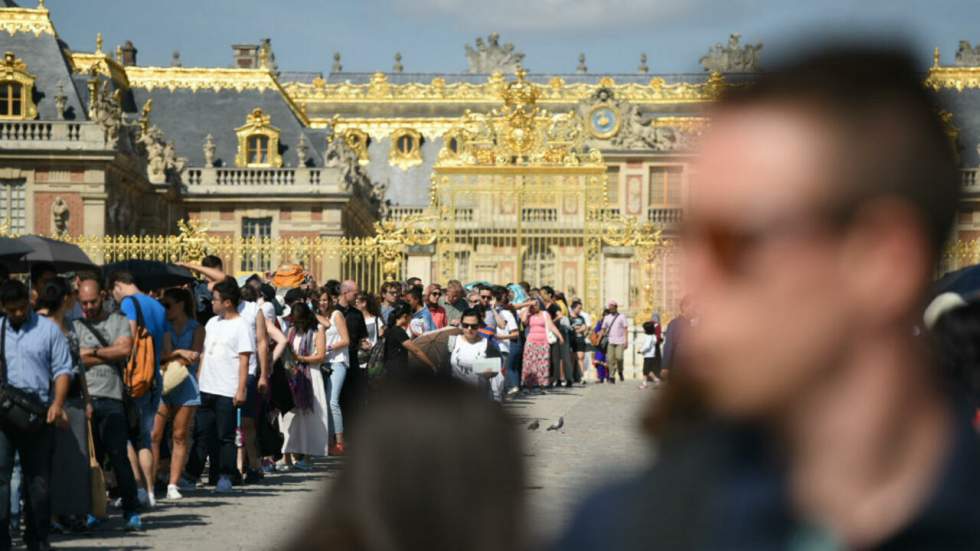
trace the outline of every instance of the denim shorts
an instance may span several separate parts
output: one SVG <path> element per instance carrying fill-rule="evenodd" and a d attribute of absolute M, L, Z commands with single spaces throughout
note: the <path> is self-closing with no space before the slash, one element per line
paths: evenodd
<path fill-rule="evenodd" d="M 186 406 L 200 406 L 201 402 L 199 388 L 195 376 L 192 372 L 185 380 L 168 394 L 163 396 L 163 402 L 170 408 L 176 408 Z"/>
<path fill-rule="evenodd" d="M 242 414 L 244 418 L 254 419 L 259 417 L 260 407 L 264 398 L 258 391 L 257 386 L 258 374 L 248 376 L 246 387 L 246 402 Z"/>
<path fill-rule="evenodd" d="M 142 396 L 138 398 L 134 398 L 134 402 L 140 412 L 140 427 L 139 436 L 133 444 L 137 450 L 147 449 L 151 449 L 151 435 L 162 396 L 162 380 L 160 384 L 154 385 L 153 389 Z"/>

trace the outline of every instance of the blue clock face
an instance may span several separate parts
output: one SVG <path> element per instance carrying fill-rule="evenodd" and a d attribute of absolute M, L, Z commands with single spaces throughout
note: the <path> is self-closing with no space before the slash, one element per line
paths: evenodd
<path fill-rule="evenodd" d="M 607 107 L 598 107 L 591 112 L 590 120 L 593 134 L 599 137 L 607 137 L 613 135 L 618 129 L 619 119 L 618 114 L 613 108 Z"/>

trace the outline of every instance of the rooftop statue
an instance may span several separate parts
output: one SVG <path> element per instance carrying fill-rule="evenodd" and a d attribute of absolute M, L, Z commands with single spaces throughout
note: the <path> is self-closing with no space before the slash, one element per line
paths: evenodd
<path fill-rule="evenodd" d="M 974 47 L 969 41 L 961 40 L 957 51 L 955 55 L 955 60 L 954 62 L 956 66 L 980 66 L 980 45 Z"/>
<path fill-rule="evenodd" d="M 732 33 L 726 46 L 718 42 L 709 49 L 708 53 L 699 59 L 705 71 L 724 73 L 758 71 L 759 55 L 763 45 L 762 43 L 740 45 L 741 33 Z"/>
<path fill-rule="evenodd" d="M 475 48 L 467 44 L 465 48 L 468 65 L 468 73 L 475 74 L 490 74 L 495 72 L 508 73 L 514 73 L 520 66 L 526 54 L 516 51 L 513 43 L 499 44 L 499 33 L 490 33 L 485 43 L 482 37 L 477 38 Z"/>

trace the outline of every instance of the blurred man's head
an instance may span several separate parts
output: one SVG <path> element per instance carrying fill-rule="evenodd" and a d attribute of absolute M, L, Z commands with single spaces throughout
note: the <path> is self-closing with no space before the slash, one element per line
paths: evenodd
<path fill-rule="evenodd" d="M 15 328 L 19 328 L 28 318 L 30 309 L 29 296 L 27 288 L 24 284 L 17 280 L 10 279 L 0 284 L 0 307 L 11 325 Z"/>
<path fill-rule="evenodd" d="M 687 352 L 713 406 L 725 413 L 748 416 L 776 414 L 823 378 L 832 377 L 846 356 L 870 341 L 888 335 L 909 335 L 932 271 L 951 226 L 960 193 L 953 153 L 937 114 L 937 109 L 910 57 L 900 53 L 852 50 L 819 54 L 760 77 L 754 85 L 732 90 L 714 109 L 698 162 L 697 192 L 685 233 L 686 278 L 698 299 L 701 321 Z"/>
<path fill-rule="evenodd" d="M 79 279 L 78 290 L 78 298 L 84 318 L 90 320 L 100 320 L 103 314 L 103 306 L 106 295 L 102 288 L 101 281 L 97 276 L 85 275 Z"/>
<path fill-rule="evenodd" d="M 446 302 L 453 303 L 462 298 L 465 291 L 460 281 L 456 280 L 448 280 L 446 288 Z"/>
<path fill-rule="evenodd" d="M 431 284 L 426 287 L 425 298 L 426 304 L 430 306 L 437 306 L 441 297 L 442 292 L 438 284 Z"/>

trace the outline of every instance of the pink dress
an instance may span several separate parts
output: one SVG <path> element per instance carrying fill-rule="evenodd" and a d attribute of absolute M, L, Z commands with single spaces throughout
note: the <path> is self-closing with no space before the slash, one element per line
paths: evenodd
<path fill-rule="evenodd" d="M 550 347 L 547 340 L 547 326 L 544 312 L 540 312 L 528 318 L 528 335 L 525 345 L 523 356 L 522 381 L 524 385 L 529 387 L 546 385 L 548 381 L 550 362 Z"/>

